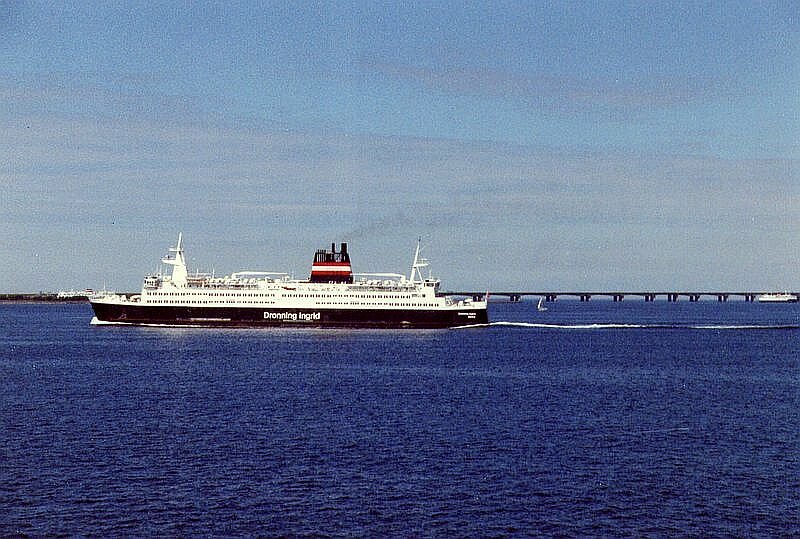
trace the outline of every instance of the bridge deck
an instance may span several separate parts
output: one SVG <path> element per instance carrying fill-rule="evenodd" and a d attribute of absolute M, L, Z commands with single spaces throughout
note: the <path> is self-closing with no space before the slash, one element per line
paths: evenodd
<path fill-rule="evenodd" d="M 581 301 L 588 301 L 593 297 L 597 296 L 610 298 L 614 301 L 621 301 L 627 297 L 639 297 L 648 302 L 659 298 L 663 298 L 671 302 L 677 301 L 682 297 L 694 302 L 706 297 L 726 302 L 730 297 L 738 297 L 746 301 L 755 301 L 760 295 L 776 293 L 767 291 L 501 291 L 497 292 L 491 291 L 489 296 L 506 296 L 512 301 L 518 301 L 525 296 L 541 297 L 550 303 L 561 297 L 570 297 L 577 298 Z M 484 297 L 487 292 L 445 292 L 444 295 Z M 786 292 L 797 297 L 799 293 Z"/>

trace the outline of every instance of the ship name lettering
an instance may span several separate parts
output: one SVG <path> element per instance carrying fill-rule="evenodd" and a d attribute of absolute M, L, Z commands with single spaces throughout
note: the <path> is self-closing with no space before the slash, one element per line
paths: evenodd
<path fill-rule="evenodd" d="M 313 321 L 321 319 L 321 312 L 275 312 L 265 311 L 263 314 L 263 318 L 267 320 L 293 321 Z"/>

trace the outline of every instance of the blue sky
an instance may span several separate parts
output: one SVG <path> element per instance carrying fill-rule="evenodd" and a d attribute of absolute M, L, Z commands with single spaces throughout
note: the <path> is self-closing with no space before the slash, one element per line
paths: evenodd
<path fill-rule="evenodd" d="M 33 291 L 86 286 L 134 290 L 181 230 L 196 269 L 225 273 L 245 268 L 289 271 L 306 276 L 314 250 L 333 241 L 349 241 L 357 271 L 407 271 L 416 237 L 423 236 L 434 271 L 449 289 L 652 289 L 657 288 L 800 289 L 796 255 L 800 248 L 800 2 L 571 2 L 279 3 L 0 3 L 0 291 Z"/>

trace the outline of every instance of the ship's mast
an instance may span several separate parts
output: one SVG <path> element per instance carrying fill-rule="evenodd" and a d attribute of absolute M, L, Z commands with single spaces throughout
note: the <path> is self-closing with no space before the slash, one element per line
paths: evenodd
<path fill-rule="evenodd" d="M 187 271 L 184 253 L 182 246 L 182 233 L 179 234 L 177 246 L 169 249 L 170 254 L 162 259 L 163 263 L 173 266 L 171 281 L 176 287 L 185 287 L 187 282 Z"/>
<path fill-rule="evenodd" d="M 411 269 L 410 280 L 411 282 L 415 282 L 415 276 L 419 276 L 419 282 L 423 282 L 424 278 L 421 272 L 421 268 L 428 266 L 428 261 L 425 259 L 419 256 L 421 248 L 421 238 L 418 238 L 418 241 Z"/>

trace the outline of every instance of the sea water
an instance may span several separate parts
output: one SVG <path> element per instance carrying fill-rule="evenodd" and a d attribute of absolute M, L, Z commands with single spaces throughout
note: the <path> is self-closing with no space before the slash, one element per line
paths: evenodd
<path fill-rule="evenodd" d="M 534 302 L 490 304 L 491 326 L 448 330 L 183 329 L 91 326 L 89 305 L 0 304 L 0 535 L 66 535 L 511 536 L 752 536 L 800 536 L 800 306 L 731 302 L 626 301 L 558 301 L 539 313 Z"/>

